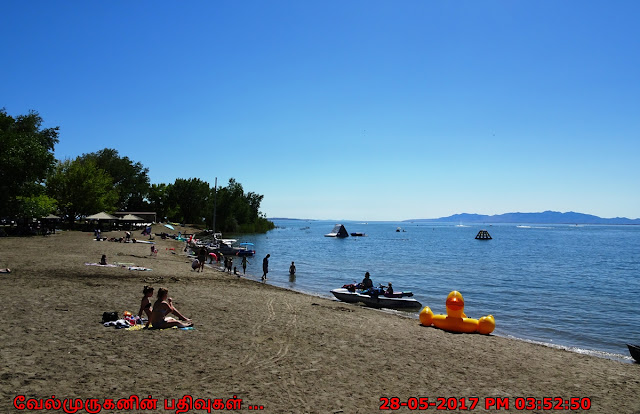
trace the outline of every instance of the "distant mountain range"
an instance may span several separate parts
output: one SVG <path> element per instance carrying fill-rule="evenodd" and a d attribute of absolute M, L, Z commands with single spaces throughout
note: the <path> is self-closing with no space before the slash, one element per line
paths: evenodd
<path fill-rule="evenodd" d="M 435 219 L 421 219 L 405 220 L 405 222 L 452 222 L 475 223 L 519 223 L 542 224 L 581 224 L 640 225 L 640 219 L 631 219 L 622 217 L 610 218 L 602 218 L 594 215 L 572 212 L 565 213 L 552 211 L 546 211 L 535 213 L 508 213 L 497 215 L 484 215 L 463 213 Z"/>

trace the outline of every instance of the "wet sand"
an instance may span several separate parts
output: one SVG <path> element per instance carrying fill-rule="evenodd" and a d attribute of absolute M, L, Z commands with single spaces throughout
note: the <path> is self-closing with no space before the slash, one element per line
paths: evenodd
<path fill-rule="evenodd" d="M 468 407 L 476 396 L 480 401 L 472 412 L 483 412 L 491 397 L 505 398 L 514 412 L 516 397 L 590 398 L 592 413 L 640 413 L 640 366 L 583 355 L 495 336 L 453 334 L 422 326 L 415 320 L 281 289 L 207 268 L 203 273 L 193 272 L 183 250 L 184 242 L 157 240 L 158 258 L 149 257 L 149 245 L 96 242 L 89 233 L 66 232 L 46 237 L 0 239 L 0 267 L 11 267 L 12 274 L 0 274 L 0 286 L 4 307 L 4 320 L 0 329 L 0 412 L 20 412 L 12 406 L 15 397 L 22 394 L 29 398 L 124 398 L 134 395 L 159 399 L 157 410 L 110 410 L 101 412 L 176 412 L 164 409 L 164 399 L 178 399 L 185 395 L 207 399 L 241 397 L 243 411 L 251 411 L 248 406 L 261 405 L 266 413 L 380 413 L 381 397 L 397 397 L 401 403 L 423 396 L 436 403 L 438 397 L 463 399 Z M 100 322 L 103 311 L 138 311 L 144 284 L 167 288 L 177 308 L 195 322 L 195 330 L 131 331 L 103 327 Z M 148 272 L 83 265 L 87 262 L 97 262 L 104 253 L 109 260 L 153 268 Z M 413 412 L 406 407 L 394 412 Z M 121 237 L 122 232 L 103 234 Z M 543 412 L 537 409 L 520 412 Z"/>

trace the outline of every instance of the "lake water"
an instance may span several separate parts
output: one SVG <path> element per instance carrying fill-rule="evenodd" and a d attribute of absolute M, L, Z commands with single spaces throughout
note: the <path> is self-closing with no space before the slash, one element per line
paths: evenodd
<path fill-rule="evenodd" d="M 486 226 L 451 223 L 343 222 L 348 232 L 364 232 L 368 236 L 340 239 L 323 237 L 336 223 L 327 221 L 273 220 L 278 227 L 264 235 L 245 235 L 238 239 L 255 243 L 257 253 L 246 270 L 256 276 L 260 276 L 262 259 L 267 253 L 271 254 L 268 283 L 304 292 L 332 298 L 330 290 L 363 278 L 365 271 L 369 271 L 375 284 L 392 282 L 395 290 L 411 290 L 417 300 L 437 313 L 445 313 L 445 298 L 451 290 L 458 290 L 464 295 L 466 315 L 477 318 L 492 313 L 496 320 L 495 334 L 537 342 L 603 357 L 631 361 L 624 343 L 640 343 L 640 324 L 636 318 L 640 306 L 640 226 L 525 225 L 505 224 Z M 485 242 L 473 239 L 480 229 L 487 229 L 493 238 Z M 287 274 L 291 261 L 296 261 L 297 273 L 295 280 Z M 398 225 L 407 231 L 396 232 Z M 417 313 L 402 313 L 417 318 Z"/>

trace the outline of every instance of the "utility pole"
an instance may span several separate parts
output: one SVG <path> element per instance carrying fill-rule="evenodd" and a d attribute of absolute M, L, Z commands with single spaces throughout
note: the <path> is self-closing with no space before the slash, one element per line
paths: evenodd
<path fill-rule="evenodd" d="M 213 220 L 213 229 L 214 237 L 215 239 L 216 227 L 216 219 L 217 199 L 217 177 L 215 177 L 214 192 L 214 201 Z"/>

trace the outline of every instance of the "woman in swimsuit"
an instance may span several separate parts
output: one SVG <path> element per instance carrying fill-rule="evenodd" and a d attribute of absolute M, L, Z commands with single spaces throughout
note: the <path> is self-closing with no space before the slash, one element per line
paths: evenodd
<path fill-rule="evenodd" d="M 143 310 L 147 317 L 148 321 L 145 327 L 149 327 L 149 321 L 151 320 L 152 310 L 152 306 L 149 298 L 153 296 L 154 288 L 149 286 L 144 286 L 143 291 L 144 296 L 141 301 L 141 305 L 138 314 L 139 317 L 142 317 Z"/>
<path fill-rule="evenodd" d="M 157 295 L 157 299 L 153 306 L 150 322 L 154 328 L 161 329 L 169 328 L 174 326 L 181 327 L 188 327 L 193 325 L 190 319 L 183 316 L 172 304 L 172 299 L 168 297 L 168 290 L 165 288 L 160 288 Z M 181 322 L 171 317 L 167 317 L 168 313 L 172 313 L 180 318 Z"/>

